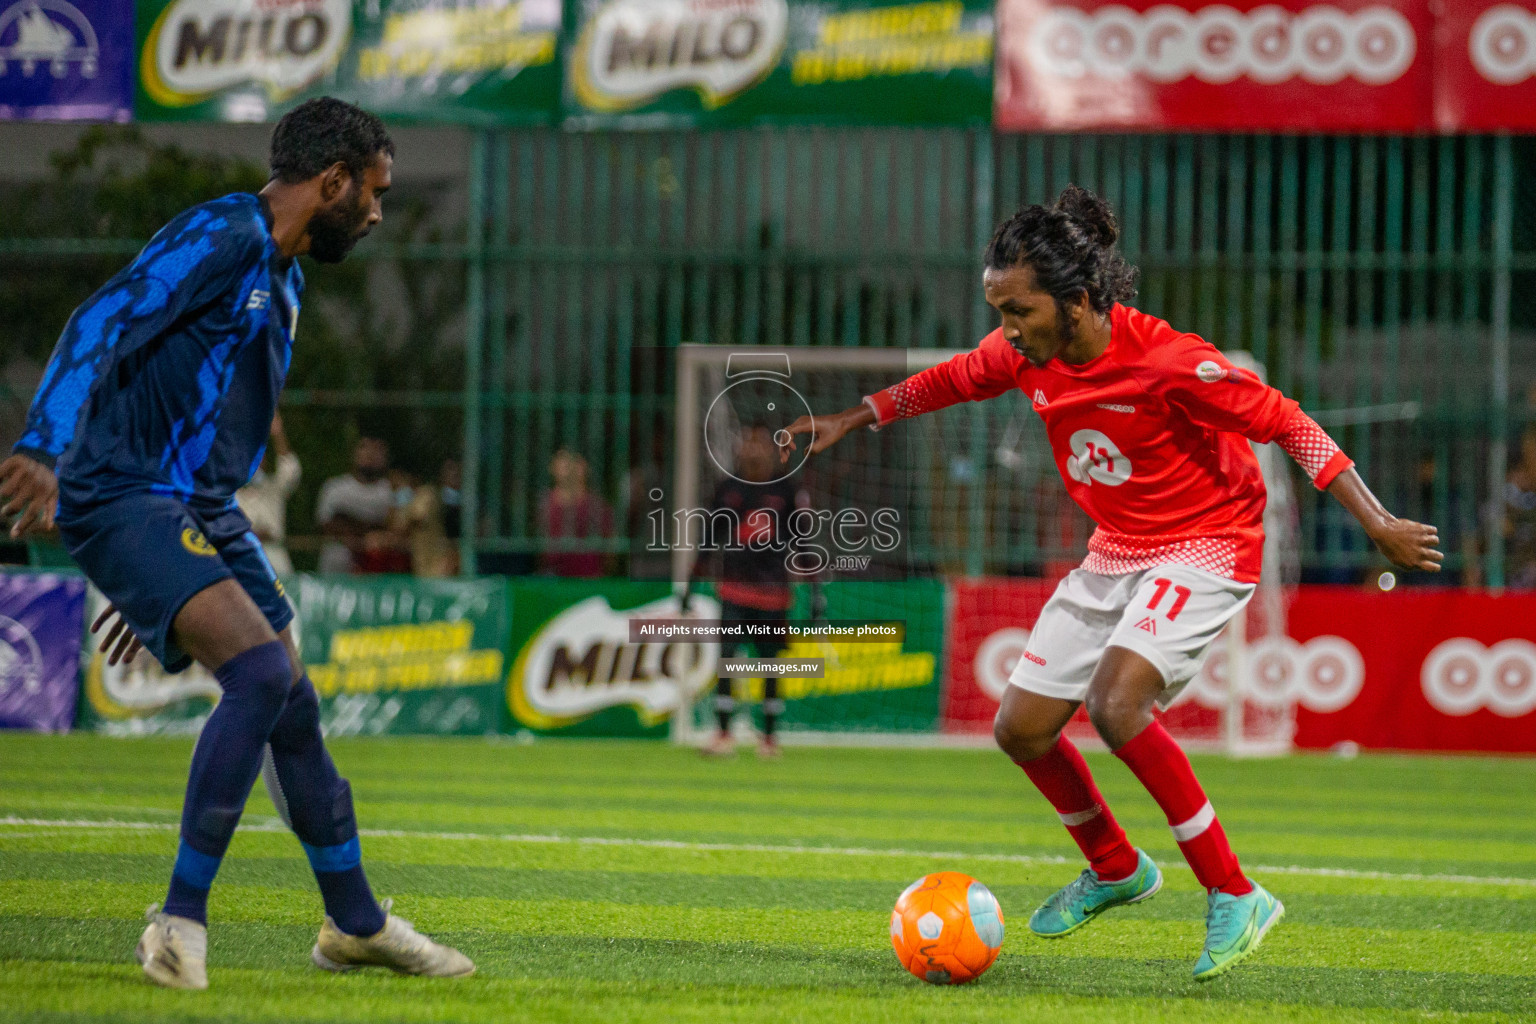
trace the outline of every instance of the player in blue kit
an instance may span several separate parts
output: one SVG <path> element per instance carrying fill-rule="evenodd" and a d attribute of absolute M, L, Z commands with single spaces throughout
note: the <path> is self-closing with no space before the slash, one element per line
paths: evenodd
<path fill-rule="evenodd" d="M 24 434 L 0 469 L 0 514 L 16 517 L 12 537 L 57 523 L 64 545 L 118 615 L 102 646 L 114 663 L 143 645 L 171 672 L 197 662 L 215 674 L 224 694 L 201 731 L 192 760 L 172 878 L 163 908 L 153 907 L 136 953 L 148 977 L 168 987 L 206 989 L 207 896 L 269 747 L 273 795 L 305 848 L 327 911 L 311 960 L 333 972 L 378 964 L 409 975 L 462 976 L 475 969 L 469 958 L 420 934 L 375 899 L 364 873 L 349 783 L 340 776 L 322 741 L 317 697 L 292 641 L 292 608 L 234 496 L 258 466 L 289 364 L 304 284 L 296 256 L 338 263 L 381 218 L 381 199 L 391 182 L 393 144 L 378 118 L 341 100 L 306 101 L 277 123 L 271 142 L 271 179 L 258 195 L 234 194 L 191 208 L 162 228 L 134 261 L 73 312 L 33 400 Z"/>

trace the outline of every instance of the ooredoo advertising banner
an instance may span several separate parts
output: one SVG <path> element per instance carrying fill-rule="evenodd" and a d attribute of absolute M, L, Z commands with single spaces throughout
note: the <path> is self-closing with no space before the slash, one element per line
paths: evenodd
<path fill-rule="evenodd" d="M 1530 130 L 1536 127 L 1536 5 L 1460 0 L 1446 3 L 1437 26 L 1435 113 L 1438 126 L 1445 131 Z"/>
<path fill-rule="evenodd" d="M 1408 131 L 1428 128 L 1434 83 L 1434 21 L 1424 0 L 1357 0 L 1209 3 L 1199 0 L 1103 4 L 1073 0 L 999 0 L 995 124 L 1005 130 L 1149 129 L 1154 130 Z"/>
<path fill-rule="evenodd" d="M 1323 748 L 1348 740 L 1367 748 L 1462 751 L 1536 752 L 1536 594 L 1489 595 L 1450 588 L 1402 589 L 1384 594 L 1342 587 L 1302 587 L 1288 613 L 1290 635 L 1304 645 L 1320 636 L 1338 636 L 1358 654 L 1358 677 L 1347 651 L 1333 662 L 1341 671 L 1322 661 L 1302 666 L 1294 684 L 1302 699 L 1297 713 L 1297 746 Z"/>
<path fill-rule="evenodd" d="M 990 0 L 943 0 L 898 4 L 851 0 L 809 3 L 778 0 L 575 0 L 577 14 L 566 60 L 566 110 L 568 122 L 581 126 L 739 125 L 766 122 L 901 124 L 985 123 L 991 117 L 993 16 Z"/>
<path fill-rule="evenodd" d="M 1325 749 L 1344 742 L 1371 749 L 1510 752 L 1536 753 L 1536 594 L 1491 595 L 1450 588 L 1399 588 L 1389 594 L 1335 586 L 1298 587 L 1287 613 L 1287 634 L 1249 644 L 1249 697 L 1258 708 L 1287 708 L 1294 713 L 1296 747 Z M 1033 626 L 1053 588 L 1039 580 L 973 580 L 953 583 L 943 725 L 951 733 L 986 732 Z M 1219 710 L 1225 705 L 1223 642 L 1219 642 L 1201 672 L 1167 714 L 1176 734 L 1220 741 Z"/>
<path fill-rule="evenodd" d="M 78 690 L 79 661 L 85 589 L 83 577 L 46 573 L 0 573 L 0 727 L 53 732 L 67 732 L 74 720 Z"/>
<path fill-rule="evenodd" d="M 560 72 L 557 58 L 561 13 L 560 0 L 462 0 L 453 4 L 418 0 L 138 0 L 138 116 L 154 120 L 268 121 L 310 96 L 329 94 L 357 102 L 380 114 L 459 123 L 543 123 L 552 120 L 558 107 Z"/>
<path fill-rule="evenodd" d="M 134 46 L 133 4 L 121 0 L 0 0 L 0 119 L 128 121 L 132 114 Z"/>

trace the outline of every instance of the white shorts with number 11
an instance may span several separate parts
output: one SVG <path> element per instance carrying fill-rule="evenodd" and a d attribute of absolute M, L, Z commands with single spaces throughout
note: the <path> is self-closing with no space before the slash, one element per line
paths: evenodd
<path fill-rule="evenodd" d="M 1213 641 L 1252 597 L 1256 585 L 1236 582 L 1190 566 L 1171 564 L 1122 575 L 1103 575 L 1076 569 L 1063 579 L 1043 609 L 1022 657 L 1010 676 L 1010 683 L 1037 694 L 1072 701 L 1084 701 L 1097 666 L 1107 646 L 1122 646 L 1144 657 L 1161 673 L 1166 687 L 1156 702 L 1166 708 L 1198 672 Z"/>

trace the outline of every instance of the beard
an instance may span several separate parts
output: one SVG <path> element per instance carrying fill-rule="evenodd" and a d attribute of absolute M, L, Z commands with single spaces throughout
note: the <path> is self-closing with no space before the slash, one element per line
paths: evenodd
<path fill-rule="evenodd" d="M 368 231 L 366 224 L 369 210 L 356 205 L 356 188 L 355 183 L 330 206 L 322 208 L 313 215 L 309 224 L 310 254 L 315 260 L 325 263 L 340 263 Z"/>

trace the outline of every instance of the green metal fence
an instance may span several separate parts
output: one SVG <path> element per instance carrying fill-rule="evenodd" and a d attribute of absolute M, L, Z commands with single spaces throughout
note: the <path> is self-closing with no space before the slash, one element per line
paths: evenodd
<path fill-rule="evenodd" d="M 1022 203 L 1047 201 L 1070 181 L 1102 192 L 1120 212 L 1125 252 L 1143 271 L 1139 306 L 1226 348 L 1252 351 L 1272 379 L 1328 425 L 1391 507 L 1441 525 L 1453 574 L 1499 586 L 1506 577 L 1499 508 L 1512 437 L 1533 414 L 1530 390 L 1536 379 L 1536 177 L 1531 140 L 1496 137 L 1010 136 L 967 130 L 764 129 L 689 133 L 480 132 L 473 137 L 463 228 L 367 246 L 372 286 L 394 288 L 404 274 L 446 274 L 464 300 L 448 334 L 466 342 L 421 380 L 296 366 L 287 409 L 321 418 L 338 439 L 360 410 L 404 410 L 416 437 L 461 431 L 466 470 L 465 563 L 526 569 L 551 543 L 541 538 L 537 511 L 553 449 L 568 445 L 588 457 L 594 489 L 622 514 L 636 472 L 666 463 L 671 424 L 668 405 L 632 379 L 636 350 L 689 343 L 967 348 L 993 324 L 979 287 L 979 253 L 995 222 Z M 1051 469 L 1036 456 L 1044 442 L 1025 404 L 1006 399 L 944 414 L 943 430 L 925 435 L 951 459 L 951 479 L 922 485 L 918 496 L 969 528 L 932 531 L 913 540 L 931 566 L 973 572 L 1017 571 L 1075 557 L 1087 526 L 1040 495 Z M 1354 579 L 1374 558 L 1338 507 L 1313 495 L 1301 501 L 1302 564 L 1317 578 Z M 45 251 L 68 274 L 69 240 L 0 239 L 0 256 L 29 262 Z M 614 536 L 606 548 L 621 556 L 628 541 Z"/>
<path fill-rule="evenodd" d="M 733 133 L 486 136 L 483 255 L 485 275 L 482 384 L 465 420 L 468 449 L 481 452 L 482 551 L 538 551 L 535 509 L 549 450 L 568 443 L 592 459 L 599 490 L 621 503 L 626 470 L 670 430 L 666 409 L 631 409 L 628 354 L 637 347 L 682 343 L 967 347 L 992 324 L 980 297 L 978 253 L 995 221 L 1022 203 L 1047 201 L 1070 181 L 1104 193 L 1120 213 L 1125 251 L 1144 271 L 1139 305 L 1226 348 L 1246 348 L 1267 366 L 1271 379 L 1326 422 L 1395 509 L 1442 525 L 1452 573 L 1499 584 L 1504 578 L 1500 532 L 1490 527 L 1504 475 L 1512 426 L 1528 413 L 1524 391 L 1536 377 L 1529 333 L 1511 325 L 1513 276 L 1536 267 L 1536 255 L 1515 251 L 1516 164 L 1525 142 L 1506 138 L 1399 138 L 1008 136 L 961 132 L 759 130 Z M 1086 531 L 1052 524 L 1033 484 L 1004 474 L 989 453 L 1011 431 L 1020 446 L 1043 443 L 1033 419 L 1007 400 L 951 414 L 937 441 L 966 463 L 963 486 L 929 488 L 926 501 L 970 504 L 981 528 L 915 538 L 933 565 L 999 572 L 1071 557 Z M 1303 565 L 1324 578 L 1350 579 L 1373 558 L 1338 506 L 1312 495 L 1300 503 Z"/>

